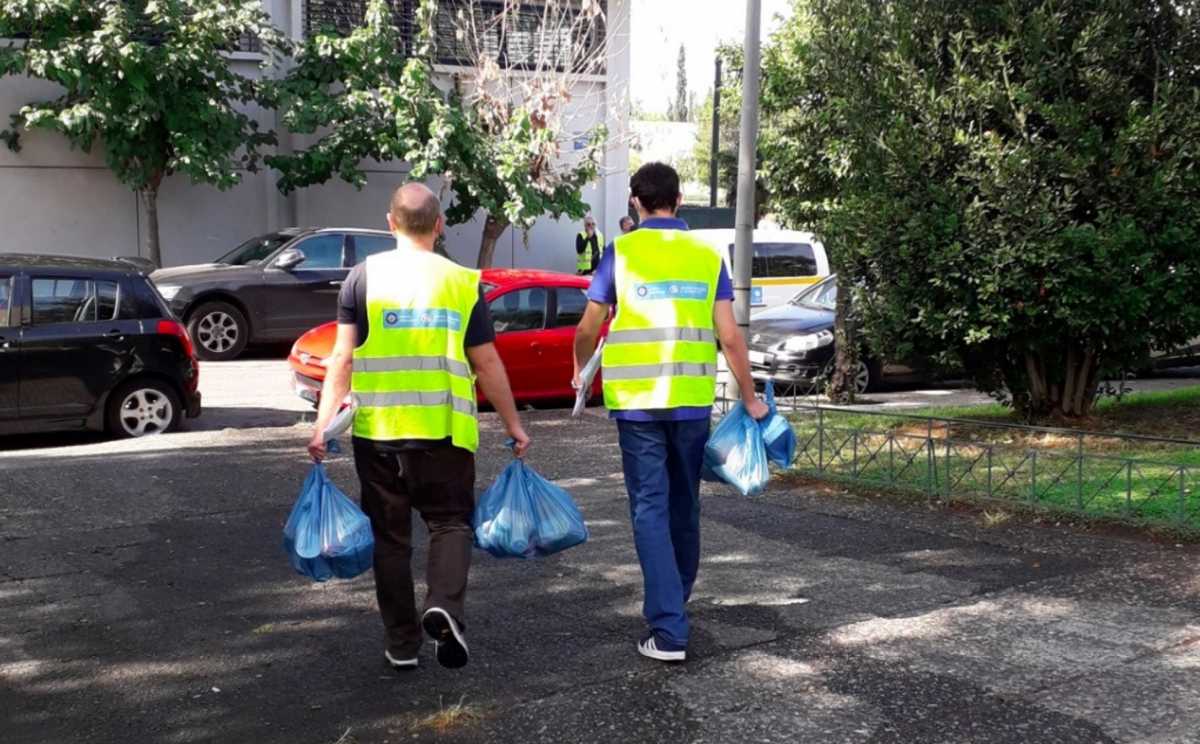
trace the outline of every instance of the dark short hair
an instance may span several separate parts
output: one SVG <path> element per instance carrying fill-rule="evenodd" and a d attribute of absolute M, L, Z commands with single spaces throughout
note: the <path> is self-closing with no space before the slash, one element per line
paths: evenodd
<path fill-rule="evenodd" d="M 653 161 L 642 166 L 633 175 L 630 182 L 631 196 L 637 199 L 644 210 L 651 212 L 667 209 L 674 212 L 677 207 L 680 194 L 680 182 L 678 173 L 671 166 Z"/>
<path fill-rule="evenodd" d="M 391 199 L 390 212 L 396 226 L 403 234 L 411 236 L 427 236 L 434 232 L 438 219 L 441 215 L 441 203 L 432 192 L 423 186 L 412 188 L 417 184 L 405 184 L 396 189 Z"/>

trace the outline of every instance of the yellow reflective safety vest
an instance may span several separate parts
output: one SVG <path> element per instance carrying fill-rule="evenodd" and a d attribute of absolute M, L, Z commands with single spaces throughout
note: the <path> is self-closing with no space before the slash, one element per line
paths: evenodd
<path fill-rule="evenodd" d="M 712 406 L 715 399 L 717 355 L 713 318 L 716 290 L 721 267 L 721 257 L 711 245 L 689 235 L 687 231 L 646 229 L 619 236 L 615 241 L 615 276 L 617 307 L 602 353 L 602 372 L 605 403 L 610 410 L 638 410 Z"/>
<path fill-rule="evenodd" d="M 577 254 L 577 271 L 584 272 L 590 271 L 592 267 L 592 255 L 590 250 L 586 243 L 588 239 L 586 231 L 582 231 L 577 235 L 585 242 L 585 248 L 583 253 Z M 603 252 L 605 244 L 603 233 L 597 230 L 595 234 L 597 241 L 598 251 Z"/>
<path fill-rule="evenodd" d="M 357 407 L 352 428 L 355 436 L 378 441 L 402 439 L 442 440 L 449 437 L 455 446 L 474 452 L 479 440 L 474 374 L 465 355 L 464 339 L 471 312 L 479 298 L 480 272 L 462 267 L 436 254 L 410 249 L 399 249 L 370 256 L 366 263 L 368 332 L 366 340 L 354 350 L 351 389 Z"/>

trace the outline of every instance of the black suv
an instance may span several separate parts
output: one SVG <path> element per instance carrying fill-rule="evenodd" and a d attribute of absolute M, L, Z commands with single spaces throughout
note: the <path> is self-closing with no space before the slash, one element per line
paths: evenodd
<path fill-rule="evenodd" d="M 395 248 L 395 238 L 387 232 L 356 229 L 286 229 L 249 240 L 214 263 L 163 269 L 150 275 L 176 315 L 185 322 L 202 360 L 229 360 L 237 357 L 250 342 L 293 341 L 306 331 L 335 317 L 337 294 L 350 269 L 370 255 Z"/>
<path fill-rule="evenodd" d="M 201 405 L 196 357 L 190 339 L 144 274 L 129 262 L 63 257 L 0 254 L 0 434 L 69 429 L 106 429 L 115 436 L 132 437 L 165 432 L 177 427 L 184 416 L 199 416 Z"/>

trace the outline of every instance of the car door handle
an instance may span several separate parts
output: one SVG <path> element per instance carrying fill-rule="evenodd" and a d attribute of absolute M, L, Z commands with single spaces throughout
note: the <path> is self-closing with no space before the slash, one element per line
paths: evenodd
<path fill-rule="evenodd" d="M 340 287 L 345 283 L 341 280 L 335 280 L 328 283 L 331 286 L 336 287 Z"/>

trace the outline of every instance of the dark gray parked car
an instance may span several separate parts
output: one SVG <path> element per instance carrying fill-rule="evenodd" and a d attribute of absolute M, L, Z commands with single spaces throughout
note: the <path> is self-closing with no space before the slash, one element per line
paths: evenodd
<path fill-rule="evenodd" d="M 202 360 L 228 360 L 238 357 L 248 343 L 293 341 L 310 328 L 335 318 L 337 294 L 350 269 L 370 255 L 394 248 L 396 240 L 388 233 L 374 229 L 287 229 L 253 238 L 213 263 L 157 270 L 150 276 L 177 316 L 184 321 Z"/>
<path fill-rule="evenodd" d="M 831 374 L 835 355 L 834 332 L 838 286 L 837 275 L 832 275 L 800 293 L 785 304 L 752 315 L 748 345 L 752 374 L 756 380 L 774 382 L 777 389 L 806 394 L 816 391 Z M 864 347 L 854 374 L 854 385 L 858 393 L 865 393 L 888 383 L 908 383 L 925 380 L 932 376 L 927 364 L 918 360 L 884 360 Z"/>

